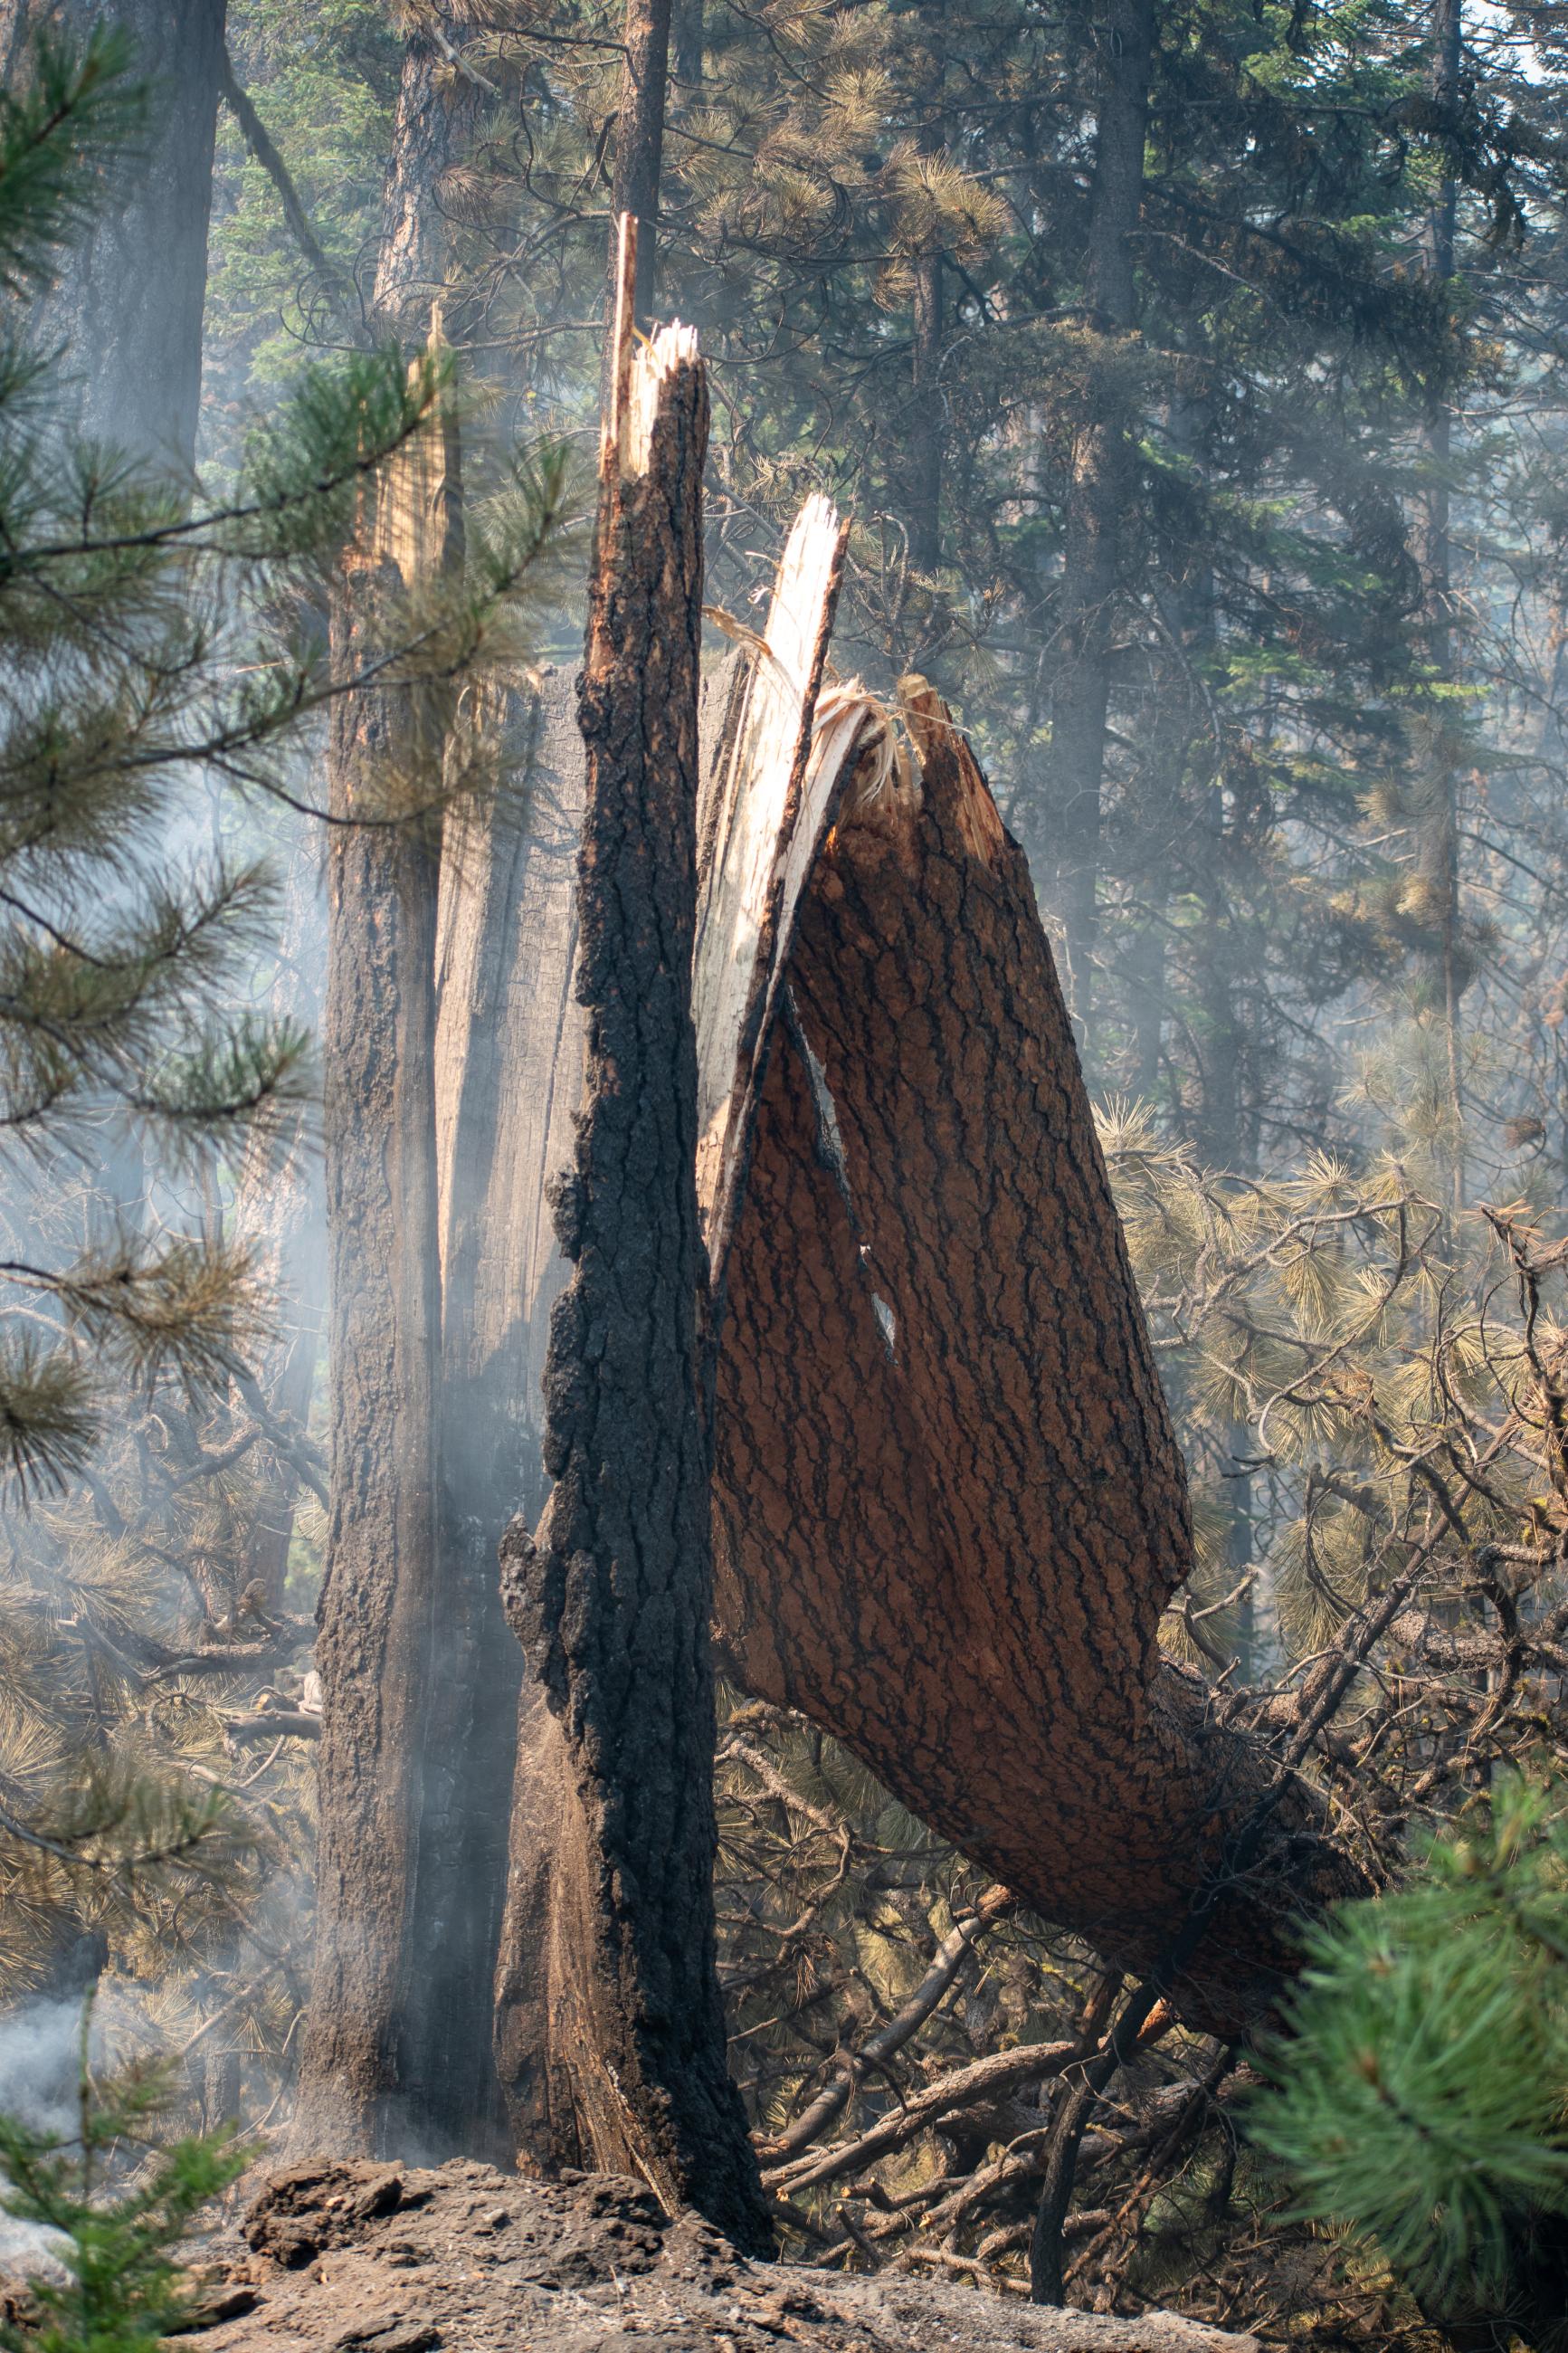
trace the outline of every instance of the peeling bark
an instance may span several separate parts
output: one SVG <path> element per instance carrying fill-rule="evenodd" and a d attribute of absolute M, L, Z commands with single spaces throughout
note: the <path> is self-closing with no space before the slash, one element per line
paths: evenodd
<path fill-rule="evenodd" d="M 716 1410 L 717 1607 L 733 1668 L 750 1690 L 802 1711 L 846 1742 L 902 1800 L 1041 1912 L 1135 1969 L 1157 1965 L 1271 1776 L 1266 1753 L 1212 1721 L 1205 1687 L 1160 1660 L 1158 1616 L 1192 1564 L 1185 1488 L 1058 987 L 1021 853 L 1005 833 L 973 756 L 930 688 L 907 681 L 921 776 L 847 806 L 801 905 L 788 976 L 794 1011 L 763 1090 L 745 1203 L 731 1253 Z M 1298 1788 L 1279 1806 L 1264 1851 L 1172 1986 L 1184 2015 L 1226 2031 L 1256 2016 L 1290 1967 L 1290 1915 L 1353 1883 Z"/>

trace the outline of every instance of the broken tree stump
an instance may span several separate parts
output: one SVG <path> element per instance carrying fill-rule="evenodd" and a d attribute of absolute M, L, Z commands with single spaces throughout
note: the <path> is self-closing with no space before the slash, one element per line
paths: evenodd
<path fill-rule="evenodd" d="M 714 1954 L 710 1440 L 701 1404 L 699 1303 L 704 1266 L 695 1187 L 696 1058 L 689 995 L 695 921 L 702 470 L 708 423 L 706 384 L 691 331 L 671 326 L 632 351 L 633 223 L 623 222 L 614 400 L 602 443 L 599 514 L 579 716 L 586 752 L 586 801 L 578 884 L 577 994 L 587 1017 L 586 1082 L 572 1167 L 556 1195 L 560 1239 L 574 1271 L 552 1313 L 545 1384 L 546 1467 L 555 1482 L 535 1542 L 520 1518 L 502 1542 L 503 1594 L 538 1689 L 523 1734 L 520 1783 L 531 1855 L 511 1883 L 501 1987 L 532 1977 L 531 2007 L 510 2019 L 537 2032 L 512 2083 L 525 2154 L 545 2168 L 580 2155 L 646 2179 L 668 2211 L 691 2204 L 747 2246 L 771 2238 L 741 2102 L 729 2076 Z"/>

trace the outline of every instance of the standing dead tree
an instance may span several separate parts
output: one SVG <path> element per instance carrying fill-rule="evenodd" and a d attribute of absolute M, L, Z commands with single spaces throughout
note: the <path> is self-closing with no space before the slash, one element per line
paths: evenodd
<path fill-rule="evenodd" d="M 692 1013 L 701 571 L 701 475 L 708 424 L 706 384 L 691 331 L 670 326 L 632 350 L 636 224 L 623 219 L 611 403 L 602 443 L 599 513 L 580 712 L 587 761 L 575 992 L 587 1015 L 586 1089 L 572 1170 L 556 1197 L 561 1240 L 575 1271 L 553 1312 L 546 1380 L 546 1466 L 555 1482 L 536 1543 L 520 1519 L 501 1546 L 506 1602 L 550 1711 L 523 1742 L 545 1878 L 535 1883 L 546 1915 L 531 1957 L 549 2011 L 534 2155 L 558 2157 L 564 2142 L 644 2177 L 669 2207 L 693 2203 L 744 2245 L 769 2240 L 741 2101 L 729 2077 L 714 1955 L 709 1436 L 702 1407 L 699 1313 L 703 1268 L 695 1182 L 697 1088 Z"/>

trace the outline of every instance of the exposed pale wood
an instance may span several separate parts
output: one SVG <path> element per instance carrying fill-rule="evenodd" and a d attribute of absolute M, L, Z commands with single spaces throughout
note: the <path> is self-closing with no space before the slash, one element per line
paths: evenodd
<path fill-rule="evenodd" d="M 751 1108 L 765 1053 L 773 998 L 799 895 L 823 830 L 839 767 L 826 758 L 811 763 L 812 724 L 841 575 L 847 529 L 829 500 L 816 495 L 804 505 L 784 550 L 763 635 L 751 665 L 749 691 L 731 747 L 709 783 L 711 807 L 699 811 L 699 833 L 706 856 L 699 909 L 692 995 L 698 1056 L 697 1193 L 715 1283 L 720 1284 Z"/>

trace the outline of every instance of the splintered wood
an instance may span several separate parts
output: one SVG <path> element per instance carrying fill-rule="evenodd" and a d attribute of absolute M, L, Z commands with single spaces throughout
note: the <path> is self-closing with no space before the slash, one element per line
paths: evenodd
<path fill-rule="evenodd" d="M 697 1194 L 715 1284 L 721 1279 L 740 1163 L 735 1147 L 746 1131 L 796 904 L 817 846 L 842 763 L 811 762 L 813 720 L 841 576 L 847 531 L 829 500 L 816 495 L 801 510 L 783 555 L 763 636 L 755 650 L 743 711 L 730 753 L 706 779 L 708 805 L 699 812 L 699 838 L 707 851 L 700 900 L 693 991 L 698 1058 Z"/>
<path fill-rule="evenodd" d="M 625 479 L 644 476 L 648 470 L 655 421 L 666 390 L 679 367 L 698 362 L 697 331 L 677 321 L 658 328 L 646 340 L 638 340 L 633 328 L 638 234 L 638 222 L 630 213 L 621 216 L 618 230 L 616 295 L 609 406 L 600 437 L 600 479 L 603 483 L 614 466 Z"/>

